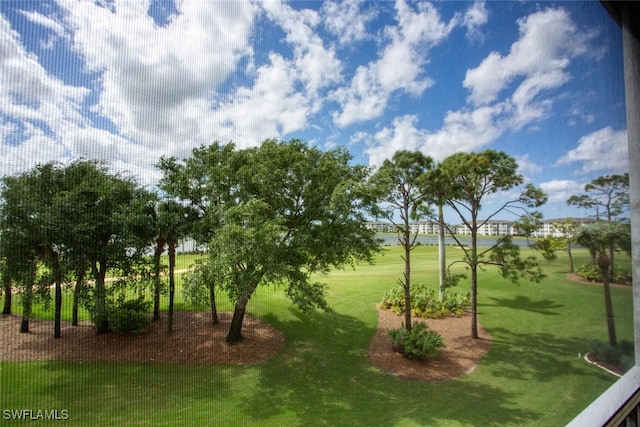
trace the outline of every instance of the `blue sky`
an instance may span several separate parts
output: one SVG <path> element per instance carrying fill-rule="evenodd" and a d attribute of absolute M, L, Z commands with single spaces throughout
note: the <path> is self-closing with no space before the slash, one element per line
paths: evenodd
<path fill-rule="evenodd" d="M 323 149 L 346 145 L 357 163 L 379 165 L 398 149 L 421 150 L 438 161 L 457 151 L 503 150 L 517 159 L 525 179 L 548 192 L 551 201 L 542 209 L 546 218 L 591 214 L 565 206 L 566 197 L 581 192 L 585 184 L 601 175 L 627 172 L 626 128 L 620 31 L 598 2 L 448 1 L 433 2 L 397 1 L 200 1 L 0 1 L 0 176 L 21 172 L 47 161 L 67 162 L 78 157 L 106 160 L 115 171 L 127 171 L 149 186 L 160 176 L 153 166 L 161 156 L 187 157 L 193 147 L 215 141 L 233 141 L 240 147 L 254 146 L 267 138 L 300 138 Z"/>

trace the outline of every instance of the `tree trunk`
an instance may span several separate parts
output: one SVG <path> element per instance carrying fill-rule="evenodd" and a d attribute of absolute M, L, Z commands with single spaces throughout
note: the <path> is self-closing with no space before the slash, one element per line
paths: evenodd
<path fill-rule="evenodd" d="M 55 282 L 54 301 L 54 338 L 61 338 L 61 320 L 62 298 L 62 274 L 60 270 L 59 260 L 58 255 L 54 250 L 52 253 L 53 273 Z"/>
<path fill-rule="evenodd" d="M 609 270 L 609 279 L 611 282 L 611 280 L 615 275 L 615 263 L 614 259 L 615 255 L 615 245 L 613 244 L 609 246 L 609 265 L 610 263 Z"/>
<path fill-rule="evenodd" d="M 62 298 L 62 285 L 60 280 L 56 280 L 55 287 L 55 307 L 54 334 L 54 338 L 61 338 L 61 320 Z"/>
<path fill-rule="evenodd" d="M 478 339 L 477 314 L 477 265 L 471 265 L 471 339 Z"/>
<path fill-rule="evenodd" d="M 175 268 L 175 262 L 176 242 L 171 240 L 168 244 L 169 266 L 169 302 L 167 322 L 167 332 L 170 333 L 172 332 L 173 317 L 174 309 L 175 282 L 174 274 Z"/>
<path fill-rule="evenodd" d="M 19 332 L 22 333 L 28 333 L 29 331 L 29 320 L 23 316 L 22 320 L 21 321 Z"/>
<path fill-rule="evenodd" d="M 157 320 L 160 319 L 160 292 L 162 289 L 162 283 L 160 280 L 160 259 L 164 250 L 165 240 L 160 238 L 156 240 L 156 249 L 153 258 L 153 303 L 153 320 Z"/>
<path fill-rule="evenodd" d="M 405 263 L 404 280 L 403 286 L 404 290 L 405 308 L 405 327 L 407 331 L 411 331 L 412 329 L 411 297 L 411 268 L 410 255 L 411 251 L 410 238 L 411 238 L 408 220 L 405 221 L 404 238 L 403 247 L 404 245 L 404 259 Z M 407 211 L 407 219 L 408 217 L 408 209 Z"/>
<path fill-rule="evenodd" d="M 472 221 L 471 244 L 470 254 L 471 258 L 470 262 L 471 276 L 471 339 L 478 339 L 477 312 L 477 269 L 478 265 L 477 252 L 477 223 L 474 217 Z"/>
<path fill-rule="evenodd" d="M 164 241 L 160 238 L 156 240 L 156 247 L 154 255 L 154 305 L 153 320 L 160 320 L 160 307 L 161 285 L 160 272 L 161 274 L 161 256 L 164 250 Z"/>
<path fill-rule="evenodd" d="M 29 322 L 31 315 L 32 311 L 33 289 L 33 284 L 29 283 L 26 287 L 22 295 L 22 300 L 23 310 L 19 333 L 29 333 Z"/>
<path fill-rule="evenodd" d="M 4 292 L 5 296 L 4 304 L 2 314 L 7 314 L 5 315 L 11 314 L 12 310 L 12 280 L 5 270 L 2 275 L 3 285 Z"/>
<path fill-rule="evenodd" d="M 29 321 L 31 317 L 32 313 L 33 293 L 33 287 L 35 282 L 36 272 L 36 266 L 34 261 L 30 271 L 25 275 L 26 280 L 26 284 L 24 292 L 22 294 L 22 302 L 23 310 L 19 333 L 29 333 Z"/>
<path fill-rule="evenodd" d="M 107 308 L 107 300 L 105 280 L 106 274 L 106 263 L 100 263 L 100 269 L 95 264 L 93 269 L 94 271 L 95 286 L 94 295 L 94 307 L 95 313 L 94 313 L 96 332 L 99 334 L 107 333 L 110 329 Z"/>
<path fill-rule="evenodd" d="M 610 290 L 610 260 L 605 252 L 601 252 L 598 258 L 598 265 L 602 274 L 604 295 L 605 309 L 608 330 L 609 344 L 612 346 L 617 346 L 617 341 L 614 318 L 613 308 Z"/>
<path fill-rule="evenodd" d="M 212 323 L 215 324 L 219 324 L 219 320 L 218 318 L 216 302 L 215 293 L 215 284 L 209 284 L 210 302 L 211 309 Z"/>
<path fill-rule="evenodd" d="M 239 342 L 243 339 L 242 332 L 242 326 L 246 310 L 246 307 L 250 297 L 240 297 L 236 303 L 232 319 L 226 340 L 226 342 L 231 344 Z"/>
<path fill-rule="evenodd" d="M 571 250 L 570 243 L 567 248 L 567 252 L 569 259 L 570 269 L 570 273 L 574 273 L 574 264 L 573 255 Z"/>
<path fill-rule="evenodd" d="M 597 265 L 597 251 L 594 249 L 589 249 L 590 255 L 590 261 L 591 265 Z"/>
<path fill-rule="evenodd" d="M 441 203 L 438 206 L 438 226 L 439 268 L 439 299 L 442 300 L 444 296 L 445 285 L 446 261 L 445 231 L 444 225 L 443 206 Z"/>
<path fill-rule="evenodd" d="M 73 295 L 72 312 L 72 326 L 78 326 L 79 304 L 79 300 L 84 280 L 85 273 L 85 269 L 78 269 L 76 273 L 76 283 L 74 289 Z"/>

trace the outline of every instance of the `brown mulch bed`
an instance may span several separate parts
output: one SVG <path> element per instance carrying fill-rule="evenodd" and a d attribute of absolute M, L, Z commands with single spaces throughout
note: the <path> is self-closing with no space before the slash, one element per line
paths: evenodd
<path fill-rule="evenodd" d="M 598 286 L 602 286 L 604 284 L 601 282 L 591 281 L 575 273 L 567 273 L 566 278 L 573 281 L 581 283 L 594 285 Z M 628 284 L 614 283 L 610 283 L 610 287 L 622 288 L 626 288 L 628 289 L 632 287 L 632 285 Z"/>
<path fill-rule="evenodd" d="M 30 323 L 30 333 L 19 334 L 20 317 L 13 315 L 0 315 L 0 361 L 52 360 L 126 362 L 224 364 L 255 364 L 269 359 L 285 346 L 284 334 L 265 322 L 250 316 L 245 317 L 243 328 L 244 341 L 230 346 L 224 342 L 231 318 L 231 313 L 219 313 L 219 325 L 212 325 L 209 312 L 175 312 L 172 335 L 166 335 L 166 317 L 153 323 L 147 332 L 137 336 L 114 333 L 97 335 L 92 325 L 82 321 L 80 326 L 74 327 L 68 322 L 62 322 L 62 338 L 53 339 L 53 322 L 33 319 Z M 470 373 L 491 346 L 491 338 L 485 330 L 479 327 L 480 340 L 469 339 L 470 315 L 438 319 L 415 319 L 427 323 L 431 329 L 438 331 L 443 337 L 446 346 L 437 358 L 424 362 L 406 359 L 392 350 L 387 334 L 387 329 L 400 327 L 403 317 L 386 310 L 379 310 L 379 324 L 368 350 L 371 362 L 376 367 L 395 376 L 412 380 L 431 381 L 450 379 Z"/>
<path fill-rule="evenodd" d="M 624 375 L 626 371 L 623 367 L 615 364 L 609 363 L 599 359 L 594 354 L 588 354 L 584 356 L 590 364 L 591 363 L 601 368 L 605 368 L 620 377 Z"/>
<path fill-rule="evenodd" d="M 387 335 L 387 330 L 401 327 L 404 317 L 387 310 L 378 310 L 379 316 L 379 322 L 377 330 L 369 346 L 369 354 L 372 364 L 376 367 L 395 376 L 407 379 L 426 381 L 437 381 L 450 379 L 466 375 L 473 371 L 482 357 L 487 353 L 491 346 L 491 337 L 482 327 L 478 327 L 479 340 L 470 338 L 470 314 L 457 317 L 449 317 L 437 319 L 426 319 L 414 318 L 414 322 L 421 321 L 427 324 L 429 328 L 440 333 L 444 341 L 445 346 L 438 357 L 424 362 L 413 359 L 406 359 L 400 354 L 393 351 Z"/>
<path fill-rule="evenodd" d="M 254 364 L 267 360 L 284 347 L 285 340 L 282 332 L 265 322 L 247 315 L 243 324 L 243 341 L 233 345 L 226 344 L 225 339 L 231 319 L 231 313 L 219 313 L 219 325 L 212 324 L 210 314 L 205 312 L 181 312 L 174 312 L 173 331 L 169 336 L 166 331 L 166 317 L 154 322 L 148 331 L 138 336 L 114 333 L 114 332 L 98 335 L 90 323 L 82 321 L 80 326 L 74 327 L 68 322 L 62 322 L 61 338 L 53 339 L 53 321 L 30 320 L 30 333 L 24 334 L 19 333 L 20 316 L 2 315 L 0 319 L 0 361 L 53 360 L 126 362 L 187 363 L 228 364 Z"/>

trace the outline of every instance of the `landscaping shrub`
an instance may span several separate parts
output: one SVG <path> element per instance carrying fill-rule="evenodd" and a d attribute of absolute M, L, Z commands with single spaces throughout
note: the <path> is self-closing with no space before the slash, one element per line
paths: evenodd
<path fill-rule="evenodd" d="M 576 270 L 576 274 L 582 277 L 587 280 L 592 281 L 601 281 L 602 277 L 601 278 L 601 273 L 599 267 L 593 264 L 586 264 L 579 266 Z"/>
<path fill-rule="evenodd" d="M 606 342 L 599 340 L 590 340 L 587 345 L 589 354 L 590 354 L 600 361 L 612 364 L 622 368 L 625 372 L 635 364 L 634 351 L 634 346 L 632 342 L 622 340 L 616 347 L 610 345 Z"/>
<path fill-rule="evenodd" d="M 576 274 L 592 282 L 601 282 L 602 278 L 600 269 L 597 265 L 589 264 L 584 264 L 576 269 Z M 627 284 L 631 284 L 631 274 L 627 271 L 623 271 L 619 269 L 614 269 L 611 279 L 611 283 Z"/>
<path fill-rule="evenodd" d="M 122 298 L 118 299 L 108 310 L 109 318 L 109 325 L 113 331 L 121 333 L 130 333 L 138 335 L 146 331 L 151 322 L 148 312 L 152 303 L 145 301 L 142 297 L 126 301 Z"/>
<path fill-rule="evenodd" d="M 381 308 L 390 310 L 394 312 L 399 314 L 404 312 L 404 307 L 405 303 L 403 290 L 399 287 L 396 287 L 386 292 L 381 303 Z"/>
<path fill-rule="evenodd" d="M 434 357 L 438 355 L 439 349 L 445 346 L 441 335 L 435 331 L 429 329 L 425 323 L 417 322 L 413 326 L 411 331 L 408 331 L 404 325 L 401 328 L 388 330 L 388 335 L 391 341 L 393 350 L 399 352 L 405 357 L 411 359 L 416 358 L 422 360 L 426 360 Z"/>
<path fill-rule="evenodd" d="M 422 284 L 412 287 L 411 293 L 412 309 L 412 314 L 418 317 L 433 318 L 437 318 L 447 316 L 460 316 L 470 305 L 470 294 L 467 292 L 456 293 L 444 292 L 442 299 L 439 299 L 436 290 L 428 288 Z M 392 289 L 385 294 L 381 303 L 381 307 L 392 311 L 399 314 L 404 312 L 405 307 L 404 292 L 402 288 L 398 287 Z"/>
<path fill-rule="evenodd" d="M 616 269 L 615 270 L 612 275 L 612 280 L 610 280 L 614 283 L 623 284 L 627 284 L 631 285 L 632 283 L 632 276 L 630 272 L 631 271 L 624 271 Z"/>

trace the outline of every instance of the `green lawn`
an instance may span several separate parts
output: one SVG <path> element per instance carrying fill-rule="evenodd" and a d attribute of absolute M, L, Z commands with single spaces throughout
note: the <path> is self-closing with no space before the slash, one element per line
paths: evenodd
<path fill-rule="evenodd" d="M 430 383 L 400 380 L 371 367 L 365 350 L 378 322 L 375 305 L 386 291 L 394 286 L 402 270 L 399 248 L 388 248 L 375 264 L 335 272 L 324 278 L 329 285 L 329 301 L 336 312 L 305 315 L 294 309 L 279 289 L 262 288 L 250 303 L 250 312 L 274 324 L 284 332 L 288 345 L 268 362 L 253 366 L 209 366 L 48 362 L 0 363 L 0 411 L 16 409 L 47 410 L 68 410 L 69 418 L 63 425 L 102 425 L 139 426 L 159 425 L 228 426 L 387 426 L 564 425 L 617 379 L 585 362 L 577 356 L 585 353 L 588 338 L 607 339 L 601 287 L 570 282 L 563 277 L 568 264 L 564 256 L 552 263 L 542 263 L 548 275 L 544 282 L 514 285 L 501 279 L 492 268 L 481 273 L 479 287 L 480 323 L 493 335 L 494 345 L 472 374 L 458 380 Z M 437 247 L 419 246 L 413 253 L 414 281 L 436 286 L 437 278 Z M 612 289 L 619 338 L 632 339 L 632 299 L 630 289 Z M 0 425 L 30 425 L 29 421 L 9 421 L 1 418 Z M 580 253 L 577 265 L 586 261 L 587 253 Z M 450 260 L 459 250 L 448 248 Z"/>

